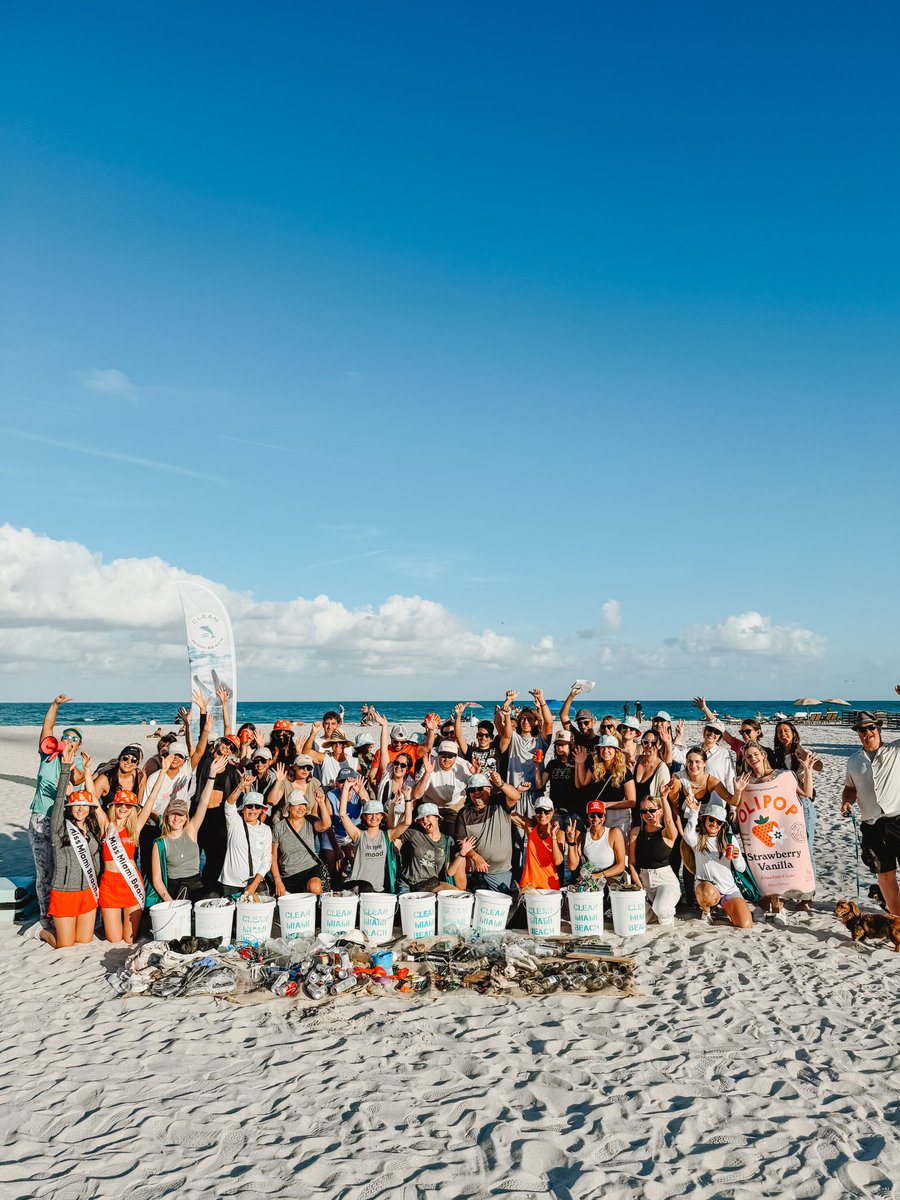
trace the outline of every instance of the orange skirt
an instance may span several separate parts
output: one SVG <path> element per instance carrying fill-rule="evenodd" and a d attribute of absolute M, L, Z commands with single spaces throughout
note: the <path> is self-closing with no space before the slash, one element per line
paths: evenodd
<path fill-rule="evenodd" d="M 140 906 L 127 882 L 119 872 L 104 870 L 99 883 L 99 904 L 102 909 L 128 909 Z"/>
<path fill-rule="evenodd" d="M 48 911 L 49 916 L 64 918 L 68 917 L 73 918 L 95 912 L 98 905 L 90 888 L 77 891 L 67 891 L 51 890 Z"/>

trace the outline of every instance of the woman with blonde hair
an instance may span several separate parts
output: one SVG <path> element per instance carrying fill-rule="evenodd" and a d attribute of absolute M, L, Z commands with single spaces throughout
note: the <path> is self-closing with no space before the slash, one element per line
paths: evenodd
<path fill-rule="evenodd" d="M 153 843 L 150 875 L 153 887 L 161 901 L 167 902 L 179 898 L 184 894 L 193 902 L 203 898 L 207 890 L 200 875 L 200 853 L 198 837 L 219 774 L 225 770 L 226 762 L 220 759 L 211 764 L 208 778 L 201 793 L 195 813 L 191 817 L 189 805 L 183 797 L 176 796 L 169 800 L 161 818 L 161 835 Z M 168 769 L 167 762 L 172 755 L 163 760 L 161 774 Z M 153 805 L 152 793 L 148 805 Z"/>
<path fill-rule="evenodd" d="M 633 774 L 628 768 L 625 756 L 616 738 L 608 734 L 600 737 L 592 753 L 592 762 L 588 767 L 588 751 L 583 747 L 577 748 L 574 753 L 576 765 L 576 785 L 583 790 L 584 808 L 590 801 L 599 800 L 604 804 L 607 828 L 621 830 L 626 839 L 633 823 L 633 812 L 636 801 L 636 792 Z"/>
<path fill-rule="evenodd" d="M 720 904 L 733 926 L 745 929 L 752 927 L 753 921 L 749 906 L 741 894 L 735 876 L 735 871 L 746 871 L 746 861 L 730 828 L 728 807 L 718 797 L 714 796 L 702 806 L 691 797 L 685 799 L 686 816 L 683 828 L 678 820 L 684 842 L 694 851 L 695 867 L 694 886 L 696 901 L 701 911 L 700 920 L 711 922 L 711 909 Z"/>
<path fill-rule="evenodd" d="M 144 884 L 135 862 L 140 833 L 153 811 L 153 806 L 150 802 L 141 807 L 137 795 L 132 791 L 119 788 L 114 794 L 108 812 L 108 822 L 102 846 L 103 872 L 99 886 L 99 902 L 106 938 L 112 943 L 124 942 L 131 945 L 136 938 L 146 894 Z"/>

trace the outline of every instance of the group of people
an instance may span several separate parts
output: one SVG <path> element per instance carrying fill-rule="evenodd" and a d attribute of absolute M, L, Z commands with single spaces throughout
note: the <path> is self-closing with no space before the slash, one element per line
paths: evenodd
<path fill-rule="evenodd" d="M 352 740 L 341 727 L 342 713 L 330 710 L 310 725 L 278 719 L 267 738 L 249 721 L 231 731 L 227 696 L 221 697 L 225 733 L 211 738 L 212 715 L 201 692 L 192 697 L 201 716 L 193 740 L 189 709 L 180 710 L 181 731 L 163 735 L 146 764 L 141 746 L 129 745 L 111 762 L 94 767 L 75 726 L 53 735 L 65 694 L 52 701 L 41 728 L 39 773 L 29 826 L 45 940 L 60 948 L 92 940 L 98 907 L 108 941 L 134 941 L 144 908 L 168 899 L 340 890 L 402 891 L 559 889 L 567 884 L 594 889 L 643 888 L 655 921 L 671 926 L 679 908 L 707 921 L 718 906 L 733 926 L 747 928 L 756 902 L 776 927 L 786 922 L 783 896 L 753 879 L 736 813 L 756 796 L 776 792 L 801 811 L 811 859 L 814 863 L 815 777 L 823 763 L 802 745 L 798 728 L 787 720 L 775 725 L 773 746 L 764 746 L 759 721 L 744 719 L 733 737 L 700 696 L 696 698 L 705 719 L 701 743 L 686 747 L 683 724 L 661 710 L 648 722 L 572 709 L 580 690 L 574 685 L 555 718 L 539 688 L 519 707 L 514 690 L 473 730 L 460 703 L 446 719 L 429 712 L 414 733 L 368 706 L 369 725 Z M 843 807 L 858 803 L 864 824 L 863 844 L 892 912 L 900 911 L 896 876 L 900 806 L 897 746 L 882 746 L 879 723 L 866 713 L 857 724 L 862 749 L 850 761 Z M 808 908 L 812 890 L 792 898 Z"/>

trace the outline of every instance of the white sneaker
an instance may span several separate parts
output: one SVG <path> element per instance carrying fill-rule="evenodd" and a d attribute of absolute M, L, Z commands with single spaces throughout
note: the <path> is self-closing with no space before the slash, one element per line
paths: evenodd
<path fill-rule="evenodd" d="M 782 909 L 777 912 L 771 914 L 773 923 L 780 928 L 785 928 L 787 924 L 786 914 Z"/>

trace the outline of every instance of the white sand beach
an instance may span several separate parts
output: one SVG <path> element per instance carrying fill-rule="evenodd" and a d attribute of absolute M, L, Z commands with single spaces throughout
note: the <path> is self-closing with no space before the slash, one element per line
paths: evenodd
<path fill-rule="evenodd" d="M 279 1196 L 378 1197 L 647 1197 L 865 1197 L 894 1195 L 900 1178 L 900 1055 L 898 1049 L 900 958 L 887 942 L 856 946 L 831 912 L 838 897 L 855 895 L 853 825 L 838 814 L 845 756 L 858 742 L 852 730 L 817 727 L 804 736 L 826 761 L 818 783 L 818 890 L 813 915 L 790 915 L 785 931 L 757 924 L 747 932 L 685 919 L 626 942 L 610 933 L 607 940 L 634 956 L 639 997 L 627 998 L 556 996 L 508 1001 L 459 992 L 432 998 L 344 998 L 319 1009 L 300 998 L 244 1007 L 204 997 L 189 1000 L 119 999 L 105 980 L 125 955 L 103 942 L 57 954 L 15 925 L 0 926 L 3 1039 L 1 1196 L 69 1200 Z M 36 764 L 37 729 L 0 730 L 0 874 L 32 872 L 26 830 Z M 133 739 L 151 748 L 146 727 L 87 727 L 84 744 L 99 762 Z M 864 895 L 872 877 L 860 866 Z"/>

